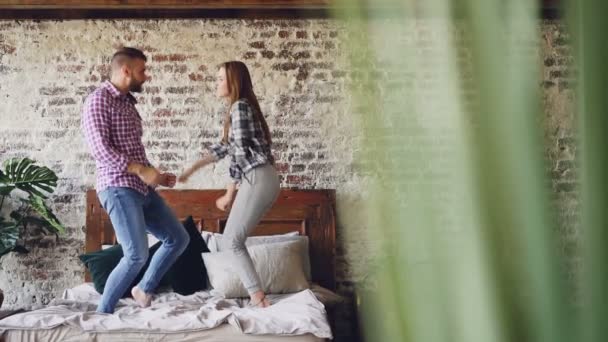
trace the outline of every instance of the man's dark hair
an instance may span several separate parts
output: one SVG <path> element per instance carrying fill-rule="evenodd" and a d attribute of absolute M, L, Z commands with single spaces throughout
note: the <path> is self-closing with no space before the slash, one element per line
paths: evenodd
<path fill-rule="evenodd" d="M 144 53 L 140 50 L 135 48 L 127 47 L 123 47 L 115 52 L 110 63 L 114 66 L 121 66 L 125 64 L 125 62 L 130 61 L 136 59 L 140 59 L 147 62 L 147 58 Z"/>

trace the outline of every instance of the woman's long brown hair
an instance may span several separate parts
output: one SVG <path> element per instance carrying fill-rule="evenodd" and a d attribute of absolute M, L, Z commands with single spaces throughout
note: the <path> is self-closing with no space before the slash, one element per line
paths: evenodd
<path fill-rule="evenodd" d="M 251 78 L 248 69 L 244 63 L 239 61 L 231 61 L 220 64 L 220 67 L 225 69 L 230 102 L 229 105 L 229 109 L 224 121 L 223 143 L 228 143 L 228 134 L 231 125 L 230 114 L 230 109 L 233 104 L 241 98 L 245 98 L 252 107 L 254 115 L 254 120 L 257 120 L 261 124 L 266 141 L 271 145 L 271 138 L 269 129 L 265 119 L 260 108 L 259 103 L 253 89 Z"/>

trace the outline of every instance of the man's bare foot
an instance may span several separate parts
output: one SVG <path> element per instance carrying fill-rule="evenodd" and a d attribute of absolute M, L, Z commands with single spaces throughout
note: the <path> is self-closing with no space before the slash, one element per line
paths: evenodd
<path fill-rule="evenodd" d="M 261 308 L 265 308 L 271 305 L 269 300 L 266 297 L 263 291 L 258 291 L 250 295 L 251 300 L 249 305 Z"/>
<path fill-rule="evenodd" d="M 140 306 L 144 308 L 151 306 L 152 296 L 153 295 L 147 294 L 142 290 L 136 286 L 132 288 L 131 293 L 134 299 L 139 305 Z"/>

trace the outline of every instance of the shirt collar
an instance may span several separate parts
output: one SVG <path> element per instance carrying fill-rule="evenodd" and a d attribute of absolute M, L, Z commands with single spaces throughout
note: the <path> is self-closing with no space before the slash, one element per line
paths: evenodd
<path fill-rule="evenodd" d="M 124 95 L 108 80 L 106 80 L 102 85 L 105 89 L 109 91 L 112 96 L 116 98 L 125 98 L 129 100 L 133 103 L 137 103 L 137 101 L 133 95 L 130 92 L 125 95 Z"/>

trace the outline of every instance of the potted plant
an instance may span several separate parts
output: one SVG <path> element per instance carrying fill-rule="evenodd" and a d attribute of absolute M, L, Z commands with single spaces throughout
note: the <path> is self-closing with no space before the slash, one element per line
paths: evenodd
<path fill-rule="evenodd" d="M 26 233 L 29 227 L 35 227 L 42 233 L 47 235 L 54 234 L 57 238 L 59 233 L 63 233 L 65 228 L 46 204 L 47 196 L 55 191 L 58 179 L 55 173 L 47 167 L 36 165 L 36 162 L 28 158 L 13 158 L 4 162 L 3 168 L 0 172 L 0 257 L 12 251 L 20 253 L 28 253 L 26 246 Z M 4 207 L 9 202 L 13 206 L 5 217 L 7 211 Z"/>

